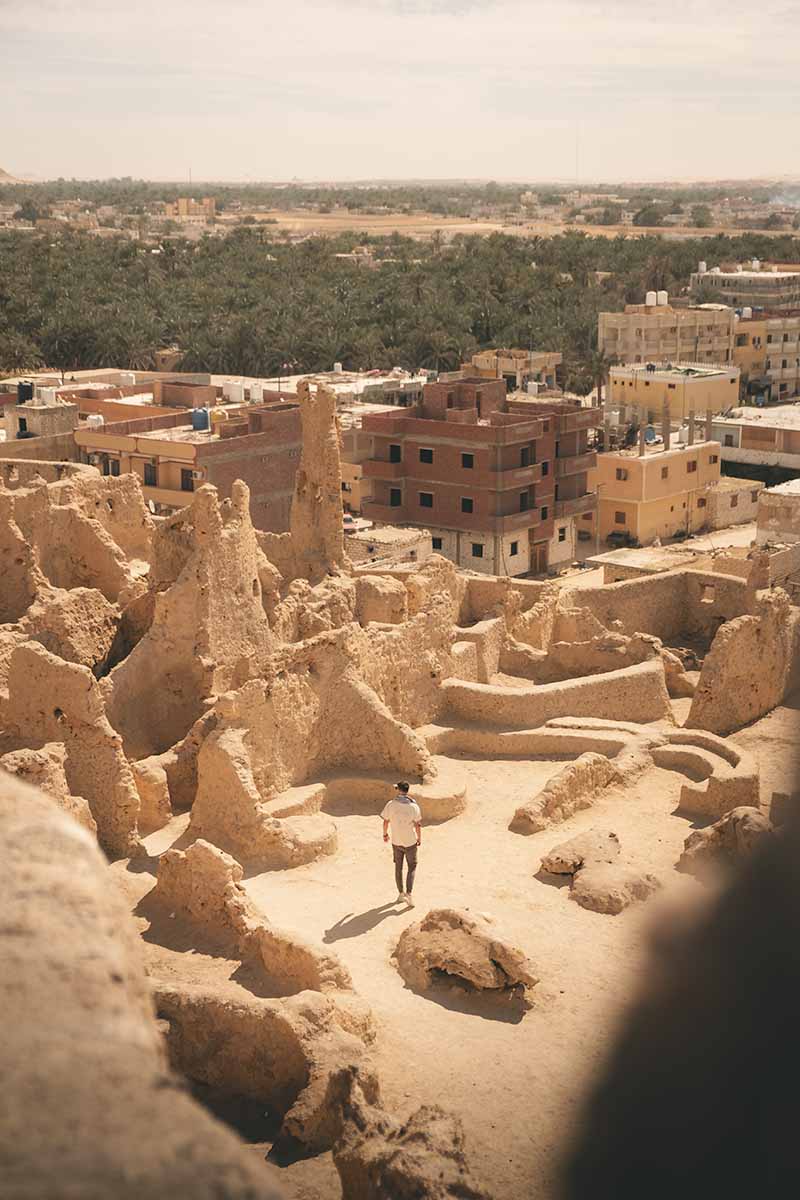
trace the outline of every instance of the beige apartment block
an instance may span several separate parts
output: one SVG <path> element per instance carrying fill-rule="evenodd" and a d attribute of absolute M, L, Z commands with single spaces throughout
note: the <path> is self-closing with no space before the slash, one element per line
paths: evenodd
<path fill-rule="evenodd" d="M 671 421 L 685 421 L 692 415 L 723 412 L 738 403 L 740 372 L 738 367 L 711 367 L 703 363 L 680 362 L 678 363 L 629 365 L 617 366 L 610 368 L 607 403 L 612 408 L 622 410 L 638 410 L 644 419 L 652 422 L 660 419 L 666 407 Z"/>
<path fill-rule="evenodd" d="M 701 297 L 734 307 L 758 307 L 774 310 L 789 310 L 800 306 L 800 270 L 781 270 L 776 266 L 764 271 L 759 260 L 754 260 L 747 267 L 740 265 L 732 271 L 715 267 L 708 271 L 706 263 L 700 263 L 697 271 L 692 273 L 690 279 L 690 294 L 693 299 Z"/>
<path fill-rule="evenodd" d="M 740 367 L 743 387 L 747 395 L 764 397 L 774 403 L 800 395 L 800 311 L 756 314 L 737 318 L 735 335 L 734 362 Z"/>
<path fill-rule="evenodd" d="M 720 447 L 718 442 L 703 441 L 669 450 L 660 448 L 641 455 L 635 450 L 602 454 L 598 456 L 595 477 L 598 494 L 599 541 L 602 548 L 611 534 L 626 535 L 644 545 L 658 537 L 662 539 L 672 537 L 681 532 L 693 532 L 708 524 L 708 493 L 720 481 Z"/>
<path fill-rule="evenodd" d="M 598 317 L 598 348 L 619 363 L 676 362 L 703 362 L 721 365 L 733 362 L 735 318 L 734 310 L 722 304 L 701 304 L 686 308 L 673 308 L 667 303 L 628 304 L 623 312 L 601 312 Z M 659 294 L 648 293 L 651 300 Z"/>
<path fill-rule="evenodd" d="M 557 385 L 557 370 L 564 358 L 558 352 L 546 352 L 518 349 L 498 349 L 484 351 L 474 355 L 469 363 L 464 364 L 463 370 L 472 376 L 489 379 L 504 379 L 510 392 L 526 388 L 529 383 L 535 383 L 546 389 L 555 389 Z"/>

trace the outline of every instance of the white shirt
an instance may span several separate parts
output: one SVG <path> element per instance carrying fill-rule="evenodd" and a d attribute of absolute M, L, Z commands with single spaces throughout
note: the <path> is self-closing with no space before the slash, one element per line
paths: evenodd
<path fill-rule="evenodd" d="M 422 815 L 420 807 L 411 797 L 403 798 L 399 795 L 387 802 L 381 814 L 382 818 L 390 823 L 392 845 L 407 847 L 417 844 L 417 837 L 415 823 L 420 823 Z"/>

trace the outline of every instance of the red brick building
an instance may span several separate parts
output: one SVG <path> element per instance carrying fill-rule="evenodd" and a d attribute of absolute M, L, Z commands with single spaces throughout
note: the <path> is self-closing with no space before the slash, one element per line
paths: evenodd
<path fill-rule="evenodd" d="M 372 480 L 373 499 L 364 503 L 364 515 L 377 521 L 421 525 L 432 531 L 434 548 L 463 567 L 492 574 L 516 575 L 547 570 L 557 513 L 567 522 L 584 507 L 593 510 L 597 498 L 586 495 L 586 472 L 595 460 L 586 443 L 589 429 L 597 423 L 596 413 L 564 402 L 507 397 L 505 380 L 463 379 L 426 385 L 421 404 L 391 413 L 365 416 L 361 428 L 373 436 L 374 456 L 362 464 L 363 474 Z"/>
<path fill-rule="evenodd" d="M 230 497 L 233 481 L 241 479 L 250 487 L 250 510 L 254 525 L 261 530 L 275 532 L 287 531 L 294 481 L 302 446 L 300 411 L 298 403 L 278 403 L 239 410 L 223 415 L 214 409 L 205 412 L 210 422 L 209 429 L 195 429 L 187 420 L 186 410 L 132 421 L 115 422 L 95 429 L 84 427 L 75 431 L 74 438 L 79 447 L 81 460 L 97 466 L 103 473 L 117 475 L 131 470 L 140 477 L 145 498 L 161 513 L 169 513 L 187 505 L 195 488 L 206 482 L 216 486 L 222 498 Z"/>

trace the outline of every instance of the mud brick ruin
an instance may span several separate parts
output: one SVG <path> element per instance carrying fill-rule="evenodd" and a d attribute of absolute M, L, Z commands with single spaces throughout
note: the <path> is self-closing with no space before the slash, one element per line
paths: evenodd
<path fill-rule="evenodd" d="M 625 991 L 636 923 L 674 887 L 703 902 L 695 864 L 730 863 L 781 824 L 771 796 L 791 797 L 792 714 L 783 703 L 798 683 L 800 612 L 780 589 L 756 587 L 758 581 L 685 569 L 602 586 L 469 575 L 442 558 L 388 567 L 350 564 L 343 545 L 339 443 L 334 396 L 307 386 L 300 396 L 304 442 L 288 534 L 259 533 L 252 526 L 244 483 L 224 502 L 206 485 L 172 518 L 152 518 L 134 476 L 102 477 L 90 466 L 0 461 L 0 937 L 4 1088 L 17 1099 L 0 1117 L 1 1189 L 7 1197 L 209 1196 L 498 1197 L 525 1195 L 556 1154 L 561 1124 L 610 1037 L 611 1019 L 592 1015 L 595 993 Z M 415 914 L 396 907 L 377 817 L 398 779 L 408 779 L 424 816 Z M 259 1113 L 261 1154 L 229 1128 L 234 1105 Z M 527 997 L 517 1011 L 503 995 L 522 987 Z"/>

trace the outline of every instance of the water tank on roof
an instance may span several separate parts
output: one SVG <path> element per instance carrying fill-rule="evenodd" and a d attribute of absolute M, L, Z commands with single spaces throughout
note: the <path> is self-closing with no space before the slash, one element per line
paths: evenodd
<path fill-rule="evenodd" d="M 134 386 L 136 383 L 135 373 L 130 371 L 120 372 L 120 386 Z"/>
<path fill-rule="evenodd" d="M 333 369 L 334 373 L 343 373 L 343 366 L 341 362 L 334 362 Z"/>
<path fill-rule="evenodd" d="M 747 306 L 742 309 L 742 317 L 745 319 L 751 319 L 753 314 L 752 307 Z"/>
<path fill-rule="evenodd" d="M 257 383 L 252 383 L 250 386 L 250 403 L 261 403 L 263 399 L 264 388 L 263 384 Z"/>
<path fill-rule="evenodd" d="M 193 431 L 205 431 L 209 429 L 209 410 L 205 408 L 196 408 L 192 410 L 191 422 Z"/>
<path fill-rule="evenodd" d="M 652 425 L 648 425 L 645 429 L 644 434 L 644 438 L 647 443 L 651 444 L 655 442 L 657 437 L 655 429 Z"/>
<path fill-rule="evenodd" d="M 752 270 L 757 271 L 761 270 L 761 264 L 759 258 L 753 258 L 752 263 Z"/>
<path fill-rule="evenodd" d="M 105 423 L 104 417 L 100 414 L 89 414 L 86 421 L 86 424 L 89 429 L 96 430 L 102 428 Z"/>
<path fill-rule="evenodd" d="M 655 307 L 657 303 L 657 295 L 656 291 L 647 291 L 645 299 L 645 305 L 648 307 Z"/>
<path fill-rule="evenodd" d="M 27 404 L 33 399 L 34 393 L 34 384 L 29 381 L 22 381 L 17 384 L 17 404 Z"/>
<path fill-rule="evenodd" d="M 668 306 L 668 292 L 665 290 L 659 290 L 657 293 L 657 302 L 658 306 Z"/>
<path fill-rule="evenodd" d="M 223 396 L 229 401 L 233 403 L 243 403 L 245 389 L 243 383 L 233 382 L 227 382 L 223 384 Z"/>
<path fill-rule="evenodd" d="M 698 264 L 698 273 L 702 274 L 707 272 L 707 265 L 706 261 L 701 260 Z"/>
<path fill-rule="evenodd" d="M 536 381 L 531 380 L 527 382 L 526 388 L 527 394 L 533 396 L 537 396 L 539 391 L 540 383 Z"/>

